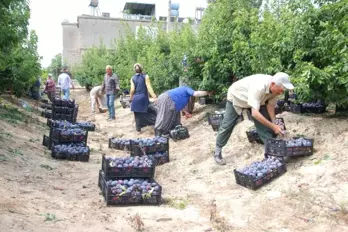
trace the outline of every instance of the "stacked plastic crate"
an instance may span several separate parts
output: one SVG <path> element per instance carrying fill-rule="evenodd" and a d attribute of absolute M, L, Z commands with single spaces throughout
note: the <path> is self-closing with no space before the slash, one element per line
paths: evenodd
<path fill-rule="evenodd" d="M 164 163 L 169 162 L 169 142 L 167 138 L 156 137 L 149 139 L 125 139 L 109 138 L 109 148 L 119 150 L 126 151 L 129 155 L 119 158 L 102 156 L 102 166 L 99 175 L 98 185 L 101 189 L 104 198 L 107 205 L 158 205 L 161 201 L 162 188 L 154 179 L 156 166 Z"/>
<path fill-rule="evenodd" d="M 51 151 L 51 156 L 56 159 L 65 159 L 73 161 L 89 161 L 90 148 L 87 145 L 88 131 L 95 131 L 95 125 L 91 123 L 85 122 L 80 122 L 76 123 L 77 114 L 78 110 L 78 105 L 73 101 L 67 101 L 59 99 L 55 99 L 52 105 L 52 119 L 47 119 L 47 124 L 50 128 L 49 132 L 49 136 L 44 135 L 43 140 L 43 145 L 47 146 Z"/>

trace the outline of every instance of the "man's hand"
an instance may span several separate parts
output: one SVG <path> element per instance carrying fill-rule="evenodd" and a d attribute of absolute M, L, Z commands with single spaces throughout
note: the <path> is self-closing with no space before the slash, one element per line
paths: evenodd
<path fill-rule="evenodd" d="M 274 124 L 272 128 L 272 130 L 273 130 L 275 134 L 279 135 L 279 134 L 283 135 L 283 131 L 281 127 L 278 125 Z"/>

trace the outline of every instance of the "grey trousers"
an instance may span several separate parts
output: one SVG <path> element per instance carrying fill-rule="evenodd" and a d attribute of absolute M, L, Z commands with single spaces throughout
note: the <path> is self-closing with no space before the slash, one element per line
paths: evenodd
<path fill-rule="evenodd" d="M 235 110 L 233 106 L 233 103 L 227 100 L 224 118 L 220 126 L 216 140 L 216 146 L 220 147 L 224 147 L 227 143 L 240 116 L 241 117 Z M 258 121 L 254 118 L 253 119 L 257 133 L 258 133 L 261 140 L 265 143 L 267 139 L 275 137 L 275 133 L 269 128 L 265 126 Z M 267 111 L 267 109 L 265 105 L 260 107 L 260 112 L 267 120 L 271 121 L 271 119 Z"/>

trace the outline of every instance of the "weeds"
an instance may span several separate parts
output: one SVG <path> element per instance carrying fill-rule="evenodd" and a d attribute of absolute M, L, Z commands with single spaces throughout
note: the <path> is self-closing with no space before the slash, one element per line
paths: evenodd
<path fill-rule="evenodd" d="M 55 214 L 47 213 L 43 213 L 45 214 L 40 214 L 40 216 L 44 216 L 45 218 L 44 222 L 45 221 L 55 221 L 56 219 L 56 215 Z"/>
<path fill-rule="evenodd" d="M 142 219 L 138 213 L 136 215 L 130 218 L 131 226 L 137 231 L 143 231 L 144 227 L 144 223 Z"/>
<path fill-rule="evenodd" d="M 11 107 L 7 107 L 5 108 L 1 108 L 0 111 L 0 119 L 4 120 L 12 124 L 17 124 L 19 120 L 20 121 L 23 121 L 25 117 L 22 112 L 18 111 L 18 109 L 16 108 Z"/>
<path fill-rule="evenodd" d="M 23 154 L 21 150 L 16 148 L 9 148 L 9 150 L 8 151 L 12 154 L 19 156 L 23 156 Z"/>
<path fill-rule="evenodd" d="M 11 133 L 7 132 L 0 132 L 0 138 L 4 139 L 5 138 L 13 138 L 13 135 Z"/>
<path fill-rule="evenodd" d="M 173 208 L 182 210 L 186 208 L 189 203 L 188 199 L 180 197 L 174 197 L 172 198 L 168 198 L 164 199 L 164 204 L 166 204 Z"/>

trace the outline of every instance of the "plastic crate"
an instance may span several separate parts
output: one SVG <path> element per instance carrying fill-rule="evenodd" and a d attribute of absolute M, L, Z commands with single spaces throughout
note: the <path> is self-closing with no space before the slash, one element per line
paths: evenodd
<path fill-rule="evenodd" d="M 131 104 L 130 103 L 130 96 L 126 96 L 122 95 L 120 97 L 120 102 L 123 108 L 129 108 Z"/>
<path fill-rule="evenodd" d="M 77 122 L 76 125 L 82 129 L 89 131 L 95 131 L 96 127 L 94 126 L 96 125 L 90 122 Z M 88 125 L 85 125 L 85 123 L 88 123 Z"/>
<path fill-rule="evenodd" d="M 312 107 L 308 107 L 304 105 L 302 105 L 302 109 L 303 113 L 311 113 L 318 114 L 325 113 L 326 109 L 326 106 Z"/>
<path fill-rule="evenodd" d="M 174 141 L 183 140 L 189 138 L 190 136 L 188 129 L 189 128 L 179 125 L 174 128 L 176 129 L 171 130 L 169 134 L 170 134 L 170 136 L 173 140 Z"/>
<path fill-rule="evenodd" d="M 43 136 L 43 140 L 42 145 L 48 147 L 49 147 L 50 138 L 48 136 L 44 135 Z"/>
<path fill-rule="evenodd" d="M 289 111 L 293 113 L 304 113 L 303 109 L 302 104 L 290 103 L 289 107 Z"/>
<path fill-rule="evenodd" d="M 198 100 L 199 104 L 204 105 L 210 104 L 214 104 L 214 100 L 210 98 L 202 97 L 201 96 Z"/>
<path fill-rule="evenodd" d="M 52 115 L 51 111 L 45 110 L 46 111 L 42 111 L 41 114 L 42 117 L 50 119 Z"/>
<path fill-rule="evenodd" d="M 153 165 L 152 167 L 114 167 L 110 166 L 110 162 L 105 158 L 105 154 L 102 157 L 102 169 L 105 175 L 109 178 L 153 178 L 155 174 L 155 168 L 156 164 L 154 160 Z"/>
<path fill-rule="evenodd" d="M 165 143 L 156 143 L 150 146 L 142 146 L 137 144 L 135 140 L 130 140 L 131 152 L 132 156 L 140 156 L 148 154 L 152 154 L 152 153 L 169 151 L 169 140 L 167 137 Z"/>
<path fill-rule="evenodd" d="M 87 143 L 88 132 L 80 129 L 77 130 L 83 133 L 80 134 L 77 134 L 73 132 L 78 129 L 68 129 L 73 131 L 69 134 L 64 133 L 68 130 L 65 129 L 55 128 L 51 130 L 50 135 L 51 138 L 57 141 L 58 145 L 60 143 L 79 142 L 83 142 Z"/>
<path fill-rule="evenodd" d="M 208 124 L 211 125 L 214 131 L 218 131 L 219 128 L 223 120 L 224 116 L 224 114 L 210 114 L 208 117 Z"/>
<path fill-rule="evenodd" d="M 113 205 L 117 206 L 130 205 L 159 205 L 161 202 L 162 187 L 159 184 L 159 189 L 155 195 L 153 193 L 150 197 L 142 196 L 144 195 L 136 196 L 124 195 L 115 193 L 117 194 L 112 193 L 111 188 L 111 186 L 109 186 L 107 181 L 103 172 L 100 172 L 100 176 L 101 181 L 100 185 L 103 193 L 104 199 L 106 203 L 107 206 Z M 146 180 L 150 182 L 154 182 L 158 184 L 154 179 L 140 178 L 138 179 Z M 131 178 L 117 178 L 117 180 L 128 180 Z"/>
<path fill-rule="evenodd" d="M 304 140 L 308 141 L 312 145 L 304 146 L 297 146 L 287 147 L 286 143 L 287 141 L 286 140 L 278 139 L 268 139 L 266 142 L 265 149 L 265 153 L 274 156 L 286 157 L 297 156 L 305 156 L 312 155 L 313 151 L 314 139 L 310 139 L 304 138 Z M 292 139 L 296 139 L 300 137 L 295 137 Z"/>
<path fill-rule="evenodd" d="M 247 188 L 254 190 L 256 190 L 262 186 L 270 182 L 274 179 L 280 176 L 286 172 L 287 171 L 285 163 L 281 163 L 283 164 L 279 167 L 270 171 L 264 176 L 257 179 L 254 179 L 252 176 L 246 175 L 234 169 L 234 172 L 236 183 Z"/>
<path fill-rule="evenodd" d="M 158 166 L 169 162 L 170 160 L 169 155 L 169 151 L 165 151 L 167 152 L 159 152 L 151 154 L 149 154 L 150 157 L 154 157 L 156 166 Z"/>
<path fill-rule="evenodd" d="M 52 110 L 52 105 L 49 103 L 41 103 L 39 106 L 40 108 L 45 109 Z"/>
<path fill-rule="evenodd" d="M 250 143 L 253 143 L 264 144 L 262 140 L 260 138 L 257 132 L 255 131 L 257 130 L 249 130 L 251 131 L 246 131 L 246 134 L 248 139 Z"/>
<path fill-rule="evenodd" d="M 79 153 L 75 154 L 63 152 L 59 152 L 55 151 L 54 146 L 53 147 L 51 153 L 52 158 L 57 159 L 64 159 L 72 161 L 76 161 L 87 162 L 89 161 L 90 154 L 90 150 L 88 146 L 87 145 L 88 151 L 87 153 Z"/>
<path fill-rule="evenodd" d="M 132 149 L 131 141 L 129 140 L 116 140 L 116 138 L 110 138 L 109 141 L 109 148 L 118 150 L 131 151 Z"/>

